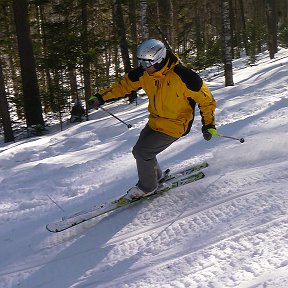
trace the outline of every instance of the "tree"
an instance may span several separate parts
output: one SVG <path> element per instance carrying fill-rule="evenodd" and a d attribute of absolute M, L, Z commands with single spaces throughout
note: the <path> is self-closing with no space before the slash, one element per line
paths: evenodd
<path fill-rule="evenodd" d="M 141 39 L 142 41 L 149 38 L 149 26 L 147 14 L 147 0 L 140 0 L 140 12 L 141 20 L 140 31 Z"/>
<path fill-rule="evenodd" d="M 268 47 L 270 56 L 270 60 L 274 58 L 274 54 L 277 53 L 278 49 L 277 48 L 277 20 L 276 1 L 274 0 L 266 0 L 266 15 L 267 19 L 268 35 Z"/>
<path fill-rule="evenodd" d="M 223 33 L 223 41 L 224 61 L 224 66 L 225 82 L 225 86 L 233 86 L 234 84 L 233 79 L 232 58 L 231 36 L 230 29 L 230 15 L 229 0 L 222 0 L 222 13 Z"/>
<path fill-rule="evenodd" d="M 75 101 L 80 97 L 87 99 L 94 90 L 103 89 L 119 78 L 123 71 L 127 72 L 138 65 L 136 50 L 139 43 L 148 38 L 155 38 L 171 44 L 172 48 L 186 65 L 198 71 L 216 64 L 224 64 L 225 72 L 225 85 L 233 85 L 232 58 L 240 56 L 245 47 L 249 62 L 255 62 L 257 54 L 266 49 L 268 42 L 271 55 L 277 52 L 277 35 L 280 44 L 288 48 L 288 0 L 185 0 L 181 1 L 169 0 L 94 0 L 0 0 L 0 53 L 2 57 L 5 80 L 6 96 L 11 109 L 16 112 L 19 119 L 26 118 L 27 125 L 42 122 L 42 103 L 44 113 L 64 113 L 71 110 L 71 101 Z M 230 14 L 221 8 L 229 2 Z M 22 84 L 18 76 L 21 72 Z M 17 52 L 17 39 L 19 52 Z M 15 23 L 17 29 L 15 34 Z"/>
<path fill-rule="evenodd" d="M 125 74 L 132 70 L 131 69 L 131 65 L 129 55 L 128 45 L 126 37 L 126 32 L 125 25 L 123 17 L 123 13 L 121 4 L 121 0 L 113 0 L 113 17 L 115 24 L 117 35 L 118 40 L 123 61 Z M 137 95 L 135 91 L 130 94 L 129 95 L 129 102 L 133 102 Z"/>
<path fill-rule="evenodd" d="M 242 37 L 245 50 L 246 54 L 248 54 L 248 48 L 247 39 L 246 24 L 246 20 L 244 14 L 244 7 L 243 0 L 239 0 L 240 10 L 242 25 L 242 31 L 243 29 L 242 33 L 243 37 Z"/>
<path fill-rule="evenodd" d="M 4 131 L 4 140 L 5 142 L 9 142 L 14 141 L 14 137 L 12 128 L 11 123 L 10 117 L 8 104 L 6 96 L 4 79 L 1 60 L 0 63 L 0 118 L 2 118 L 2 120 Z"/>
<path fill-rule="evenodd" d="M 157 0 L 157 7 L 159 27 L 162 38 L 166 40 L 168 45 L 171 46 L 173 50 L 175 47 L 175 36 L 174 21 L 173 4 L 171 0 Z"/>
<path fill-rule="evenodd" d="M 129 55 L 128 45 L 126 37 L 126 30 L 124 21 L 123 17 L 123 13 L 121 4 L 121 0 L 113 0 L 113 17 L 116 30 L 117 34 L 117 37 L 119 44 L 122 57 L 124 66 L 124 70 L 127 74 L 131 69 L 131 65 Z"/>
<path fill-rule="evenodd" d="M 30 33 L 30 29 L 28 19 L 28 13 L 27 0 L 14 0 L 13 2 L 14 18 L 16 27 L 16 31 L 18 44 L 18 48 L 20 60 L 21 71 L 22 85 L 24 101 L 24 108 L 27 126 L 35 125 L 39 124 L 43 126 L 44 124 L 38 84 L 36 72 L 36 68 L 31 38 Z"/>
<path fill-rule="evenodd" d="M 138 45 L 137 36 L 137 27 L 136 8 L 136 0 L 130 0 L 129 2 L 128 0 L 129 18 L 130 26 L 131 42 L 132 42 L 130 46 L 131 46 L 132 54 L 132 60 L 133 66 L 135 69 L 138 65 L 137 54 L 137 43 Z"/>
<path fill-rule="evenodd" d="M 83 67 L 84 85 L 84 89 L 85 97 L 86 107 L 88 107 L 88 101 L 92 93 L 91 92 L 91 87 L 90 66 L 90 60 L 88 54 L 89 50 L 88 35 L 88 13 L 87 0 L 81 0 L 81 8 L 82 14 L 81 12 L 82 24 L 82 43 L 83 63 Z M 88 109 L 86 109 L 86 118 L 88 121 Z"/>

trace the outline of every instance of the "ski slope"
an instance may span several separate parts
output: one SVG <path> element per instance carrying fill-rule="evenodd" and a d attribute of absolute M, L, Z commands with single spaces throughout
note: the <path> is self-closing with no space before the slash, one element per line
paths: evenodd
<path fill-rule="evenodd" d="M 187 165 L 207 160 L 210 165 L 205 171 L 205 178 L 130 207 L 84 223 L 63 232 L 54 234 L 47 231 L 45 225 L 62 217 L 118 197 L 137 181 L 136 166 L 131 151 L 141 130 L 147 121 L 147 98 L 141 98 L 138 105 L 127 105 L 122 101 L 104 106 L 134 127 L 130 129 L 103 111 L 96 111 L 90 114 L 90 121 L 76 125 L 66 124 L 64 132 L 56 132 L 52 126 L 46 136 L 0 145 L 0 224 L 0 288 L 42 288 L 119 287 L 124 288 L 155 287 L 172 288 L 202 287 L 288 288 L 288 54 L 288 50 L 281 49 L 271 61 L 266 53 L 259 55 L 256 65 L 247 66 L 244 58 L 234 61 L 234 87 L 223 87 L 223 75 L 210 70 L 208 83 L 218 104 L 216 112 L 218 132 L 235 137 L 245 137 L 245 143 L 218 137 L 206 142 L 202 137 L 200 116 L 197 112 L 191 133 L 176 142 L 158 157 L 162 168 L 179 169 Z"/>

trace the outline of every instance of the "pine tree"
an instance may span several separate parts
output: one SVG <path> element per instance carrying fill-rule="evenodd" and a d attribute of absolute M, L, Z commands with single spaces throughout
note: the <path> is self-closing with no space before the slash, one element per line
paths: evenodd
<path fill-rule="evenodd" d="M 28 18 L 28 11 L 27 0 L 13 0 L 14 15 L 18 44 L 18 48 L 19 52 L 20 60 L 22 83 L 24 102 L 24 108 L 27 126 L 38 125 L 44 126 L 44 122 L 42 113 L 42 109 L 37 78 L 35 61 L 32 44 L 30 33 L 30 30 Z"/>
<path fill-rule="evenodd" d="M 11 123 L 9 111 L 8 102 L 6 97 L 5 86 L 4 77 L 3 75 L 2 64 L 0 60 L 0 119 L 2 119 L 2 122 L 4 130 L 4 140 L 5 142 L 9 142 L 14 141 L 14 137 L 12 128 Z"/>
<path fill-rule="evenodd" d="M 223 40 L 224 60 L 224 64 L 225 82 L 225 86 L 233 86 L 234 84 L 233 78 L 232 57 L 232 52 L 230 26 L 230 15 L 229 0 L 223 0 L 222 3 L 222 11 L 223 31 Z"/>

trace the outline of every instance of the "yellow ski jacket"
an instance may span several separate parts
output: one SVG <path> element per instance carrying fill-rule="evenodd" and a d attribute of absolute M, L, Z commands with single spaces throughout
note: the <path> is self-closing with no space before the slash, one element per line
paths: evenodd
<path fill-rule="evenodd" d="M 195 105 L 197 102 L 202 118 L 202 125 L 211 128 L 215 128 L 215 121 L 214 112 L 216 107 L 216 103 L 209 89 L 199 76 L 198 74 L 180 64 L 178 59 L 173 55 L 162 69 L 150 75 L 141 67 L 132 70 L 124 76 L 124 78 L 110 88 L 104 90 L 99 92 L 104 101 L 112 100 L 123 97 L 133 91 L 143 88 L 149 99 L 149 103 L 148 110 L 150 114 L 148 124 L 153 130 L 158 131 L 176 138 L 183 136 L 189 132 L 193 122 L 195 111 Z"/>

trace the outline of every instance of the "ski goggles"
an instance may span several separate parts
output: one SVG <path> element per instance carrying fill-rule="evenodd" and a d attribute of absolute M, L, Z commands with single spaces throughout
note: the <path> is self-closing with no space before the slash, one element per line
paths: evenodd
<path fill-rule="evenodd" d="M 146 58 L 137 57 L 139 67 L 140 65 L 144 68 L 142 69 L 146 69 L 156 64 L 161 62 L 166 56 L 166 49 L 164 46 L 164 48 L 157 52 L 154 59 L 144 59 Z"/>
<path fill-rule="evenodd" d="M 139 58 L 137 56 L 138 64 L 138 65 L 143 67 L 143 69 L 146 69 L 154 65 L 155 64 L 153 60 L 149 59 L 145 59 Z"/>

